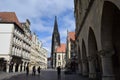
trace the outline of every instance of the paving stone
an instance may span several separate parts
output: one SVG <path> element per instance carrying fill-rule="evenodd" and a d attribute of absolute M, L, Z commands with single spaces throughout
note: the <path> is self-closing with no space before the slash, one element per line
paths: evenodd
<path fill-rule="evenodd" d="M 73 74 L 65 75 L 63 70 L 62 72 L 61 75 L 61 78 L 58 78 L 57 73 L 57 71 L 52 69 L 47 69 L 49 70 L 42 70 L 40 75 L 36 74 L 35 76 L 31 74 L 33 73 L 31 71 L 30 74 L 27 76 L 25 72 L 13 73 L 0 73 L 0 80 L 88 80 L 90 79 L 81 76 L 77 74 Z M 1 79 L 1 76 L 5 76 L 3 77 Z"/>

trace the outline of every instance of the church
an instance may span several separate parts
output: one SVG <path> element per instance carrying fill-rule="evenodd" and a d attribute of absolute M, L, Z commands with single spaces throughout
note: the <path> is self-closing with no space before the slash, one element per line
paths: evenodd
<path fill-rule="evenodd" d="M 62 68 L 66 67 L 65 66 L 65 62 L 66 64 L 65 60 L 66 46 L 66 44 L 61 44 L 60 41 L 60 35 L 58 29 L 57 17 L 55 15 L 54 30 L 53 28 L 52 40 L 51 53 L 51 67 L 53 68 L 57 68 L 59 66 Z"/>

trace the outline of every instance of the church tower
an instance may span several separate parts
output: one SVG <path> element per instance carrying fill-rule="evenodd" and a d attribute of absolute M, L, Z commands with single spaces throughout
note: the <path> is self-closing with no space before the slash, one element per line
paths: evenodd
<path fill-rule="evenodd" d="M 54 68 L 55 64 L 55 57 L 56 57 L 54 53 L 57 47 L 60 46 L 60 35 L 58 30 L 57 17 L 55 15 L 54 28 L 52 36 L 52 40 L 51 51 L 51 67 Z"/>

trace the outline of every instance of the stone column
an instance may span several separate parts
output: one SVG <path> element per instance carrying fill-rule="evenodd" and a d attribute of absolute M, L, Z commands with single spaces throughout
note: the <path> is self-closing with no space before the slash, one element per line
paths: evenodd
<path fill-rule="evenodd" d="M 10 61 L 7 61 L 6 66 L 6 72 L 9 73 L 10 69 L 9 71 L 10 67 Z"/>
<path fill-rule="evenodd" d="M 22 64 L 21 62 L 20 71 L 21 73 L 22 71 Z"/>
<path fill-rule="evenodd" d="M 82 75 L 84 76 L 88 76 L 88 71 L 87 67 L 88 67 L 87 63 L 87 59 L 82 59 Z"/>
<path fill-rule="evenodd" d="M 16 64 L 15 62 L 13 65 L 13 72 L 15 72 Z"/>
<path fill-rule="evenodd" d="M 114 50 L 102 50 L 98 53 L 101 55 L 102 65 L 102 71 L 103 69 L 102 73 L 103 71 L 102 80 L 115 80 L 113 72 L 112 61 L 112 55 L 114 54 Z"/>
<path fill-rule="evenodd" d="M 79 61 L 78 66 L 78 71 L 79 69 L 78 73 L 81 74 L 82 74 L 82 63 L 83 62 Z"/>
<path fill-rule="evenodd" d="M 89 65 L 89 78 L 94 79 L 96 78 L 96 74 L 95 65 L 95 56 L 90 56 L 88 57 Z"/>
<path fill-rule="evenodd" d="M 6 72 L 8 72 L 9 74 L 10 70 L 10 64 L 12 57 L 8 56 L 6 59 L 7 63 L 6 61 Z"/>
<path fill-rule="evenodd" d="M 24 69 L 26 72 L 26 68 L 28 63 L 26 62 L 25 66 L 24 64 L 25 68 L 24 66 L 25 69 Z"/>
<path fill-rule="evenodd" d="M 22 71 L 24 71 L 24 61 L 22 64 Z"/>
<path fill-rule="evenodd" d="M 18 67 L 18 72 L 20 72 L 21 64 L 19 64 Z"/>

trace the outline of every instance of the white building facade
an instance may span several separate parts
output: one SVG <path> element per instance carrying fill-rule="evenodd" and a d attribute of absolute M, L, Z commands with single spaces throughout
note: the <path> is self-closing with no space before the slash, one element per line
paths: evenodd
<path fill-rule="evenodd" d="M 25 68 L 29 62 L 30 48 L 30 41 L 31 43 L 30 39 L 29 39 L 25 37 L 26 33 L 25 35 L 24 30 L 22 26 L 19 22 L 14 12 L 0 12 L 0 19 L 1 17 L 0 24 L 0 29 L 1 27 L 0 34 L 0 45 L 1 43 L 0 50 L 0 61 L 3 63 L 0 63 L 0 70 L 2 70 L 8 72 L 13 72 L 24 71 L 25 69 Z"/>
<path fill-rule="evenodd" d="M 32 34 L 32 43 L 31 48 L 30 61 L 30 68 L 31 70 L 33 66 L 36 66 L 36 68 L 40 66 L 42 69 L 47 68 L 47 50 L 45 50 L 42 46 L 42 42 L 40 41 L 39 40 L 37 36 L 35 35 L 37 34 Z"/>
<path fill-rule="evenodd" d="M 66 53 L 66 45 L 65 44 L 61 44 L 61 45 L 57 47 L 55 53 L 54 53 L 56 61 L 55 59 L 55 68 L 59 67 L 60 65 L 61 68 L 65 68 L 66 62 L 66 57 L 65 59 Z"/>
<path fill-rule="evenodd" d="M 48 52 L 45 48 L 41 48 L 40 50 L 41 58 L 40 57 L 41 61 L 41 68 L 46 69 L 47 69 L 47 56 Z"/>
<path fill-rule="evenodd" d="M 27 18 L 26 22 L 22 23 L 19 22 L 15 13 L 13 12 L 0 12 L 0 71 L 13 72 L 18 72 L 25 71 L 27 66 L 31 67 L 33 65 L 37 66 L 41 66 L 41 68 L 47 68 L 47 50 L 42 47 L 42 42 L 37 39 L 36 35 L 32 35 L 30 29 L 30 23 L 28 19 Z"/>
<path fill-rule="evenodd" d="M 63 52 L 58 53 L 56 55 L 56 60 L 57 58 L 56 63 L 56 69 L 59 65 L 62 69 L 63 68 L 65 67 L 65 62 L 66 64 L 65 59 L 65 53 Z"/>

